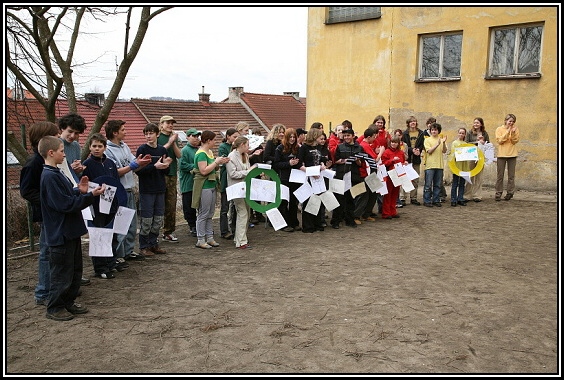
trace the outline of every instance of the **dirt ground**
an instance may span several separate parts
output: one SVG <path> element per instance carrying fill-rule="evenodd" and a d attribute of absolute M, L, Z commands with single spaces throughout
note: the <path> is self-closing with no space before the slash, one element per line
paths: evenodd
<path fill-rule="evenodd" d="M 399 211 L 402 218 L 363 223 L 359 228 L 342 227 L 312 234 L 277 232 L 263 224 L 248 230 L 253 250 L 236 251 L 233 242 L 218 238 L 221 247 L 211 250 L 196 249 L 184 223 L 178 227 L 179 243 L 161 243 L 169 253 L 131 264 L 113 280 L 95 279 L 85 244 L 85 273 L 92 281 L 77 301 L 89 306 L 90 312 L 63 323 L 45 318 L 45 307 L 34 305 L 33 292 L 36 281 L 36 255 L 6 259 L 5 332 L 5 375 L 38 374 L 325 374 L 559 374 L 559 247 L 558 204 L 556 195 L 518 192 L 511 201 L 494 202 L 491 190 L 482 203 L 470 202 L 467 207 L 426 208 L 409 205 Z"/>

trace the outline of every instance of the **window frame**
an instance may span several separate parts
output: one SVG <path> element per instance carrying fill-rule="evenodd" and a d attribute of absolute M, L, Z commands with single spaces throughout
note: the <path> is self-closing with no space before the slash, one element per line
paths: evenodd
<path fill-rule="evenodd" d="M 460 81 L 462 74 L 462 63 L 463 31 L 459 30 L 460 31 L 453 31 L 437 33 L 434 33 L 419 35 L 418 64 L 418 69 L 416 82 L 433 82 L 456 81 Z M 423 53 L 424 45 L 423 40 L 426 38 L 435 38 L 440 36 L 439 69 L 439 77 L 422 77 L 423 67 Z M 444 76 L 444 53 L 445 37 L 453 36 L 457 35 L 461 36 L 460 49 L 459 68 L 460 74 L 457 76 Z"/>
<path fill-rule="evenodd" d="M 544 34 L 545 27 L 544 22 L 539 22 L 535 23 L 521 24 L 513 25 L 509 25 L 498 27 L 494 27 L 490 28 L 489 38 L 489 42 L 488 65 L 486 71 L 485 79 L 495 80 L 498 79 L 512 79 L 535 78 L 539 78 L 542 76 L 541 69 Z M 538 71 L 531 73 L 520 73 L 516 72 L 519 66 L 519 56 L 520 30 L 528 28 L 534 28 L 536 27 L 540 27 L 542 28 L 538 59 Z M 495 32 L 501 30 L 515 30 L 515 40 L 513 48 L 513 56 L 514 60 L 513 65 L 513 73 L 509 74 L 493 74 L 493 62 L 494 58 Z"/>
<path fill-rule="evenodd" d="M 333 24 L 366 20 L 375 19 L 381 18 L 381 7 L 326 7 L 326 11 L 325 24 Z M 358 11 L 362 8 L 365 11 L 363 12 Z M 348 10 L 350 14 L 346 14 Z"/>

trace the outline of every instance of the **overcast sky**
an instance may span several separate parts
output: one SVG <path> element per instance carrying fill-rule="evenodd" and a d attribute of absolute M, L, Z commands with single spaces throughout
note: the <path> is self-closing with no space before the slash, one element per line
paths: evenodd
<path fill-rule="evenodd" d="M 243 87 L 246 92 L 280 94 L 286 91 L 295 91 L 306 97 L 307 7 L 216 7 L 175 7 L 155 17 L 151 22 L 144 41 L 120 93 L 120 100 L 135 97 L 147 98 L 157 96 L 197 100 L 203 86 L 211 101 L 220 101 L 227 97 L 229 87 Z M 81 27 L 81 31 L 88 33 L 80 36 L 75 55 L 76 62 L 96 61 L 84 68 L 76 68 L 74 78 L 78 93 L 97 92 L 108 94 L 116 72 L 116 57 L 119 64 L 123 53 L 125 15 L 101 28 L 99 23 Z M 130 42 L 134 37 L 136 30 L 130 30 Z"/>

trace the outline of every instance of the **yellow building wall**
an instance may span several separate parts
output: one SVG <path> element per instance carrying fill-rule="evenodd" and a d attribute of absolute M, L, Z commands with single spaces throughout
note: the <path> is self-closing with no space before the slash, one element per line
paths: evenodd
<path fill-rule="evenodd" d="M 308 13 L 307 103 L 306 126 L 315 121 L 321 121 L 327 130 L 347 119 L 351 121 L 357 135 L 361 135 L 378 113 L 387 117 L 387 129 L 406 128 L 405 120 L 413 114 L 418 120 L 420 129 L 424 129 L 427 118 L 433 115 L 441 125 L 450 145 L 459 127 L 471 128 L 473 118 L 483 117 L 489 137 L 494 141 L 495 129 L 503 123 L 506 114 L 515 113 L 521 134 L 516 177 L 516 189 L 556 191 L 557 187 L 558 53 L 558 7 L 382 7 L 382 17 L 379 19 L 324 25 L 326 7 L 310 7 Z M 491 28 L 539 22 L 544 23 L 540 66 L 541 78 L 486 80 Z M 461 81 L 417 83 L 419 38 L 422 34 L 447 32 L 463 31 L 462 48 Z M 484 167 L 484 186 L 494 187 L 496 171 L 494 164 Z M 447 166 L 444 179 L 449 182 L 451 174 Z"/>

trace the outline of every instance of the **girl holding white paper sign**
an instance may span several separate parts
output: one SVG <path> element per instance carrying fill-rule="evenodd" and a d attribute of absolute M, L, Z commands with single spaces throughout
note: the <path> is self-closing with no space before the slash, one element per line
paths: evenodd
<path fill-rule="evenodd" d="M 276 149 L 273 166 L 274 170 L 278 173 L 281 183 L 289 188 L 289 201 L 282 199 L 278 209 L 288 225 L 281 230 L 285 232 L 292 232 L 301 230 L 297 216 L 298 212 L 298 204 L 299 202 L 294 193 L 302 184 L 294 182 L 290 182 L 290 176 L 292 169 L 299 169 L 301 165 L 298 155 L 297 132 L 292 128 L 287 128 L 281 143 Z"/>
<path fill-rule="evenodd" d="M 249 172 L 257 166 L 257 164 L 250 166 L 249 153 L 249 145 L 248 138 L 244 136 L 238 136 L 232 144 L 232 150 L 228 157 L 230 161 L 226 163 L 227 181 L 228 186 L 244 182 L 245 178 Z M 234 236 L 234 240 L 236 248 L 241 249 L 251 249 L 251 246 L 248 244 L 247 233 L 249 222 L 250 208 L 244 198 L 236 198 L 232 200 L 235 206 L 236 212 L 236 218 Z"/>
<path fill-rule="evenodd" d="M 466 202 L 464 199 L 465 184 L 466 180 L 461 176 L 457 176 L 454 172 L 453 175 L 451 191 L 451 206 L 455 207 L 457 204 L 461 206 L 466 206 Z M 455 160 L 455 152 L 456 148 L 465 143 L 466 133 L 467 133 L 465 128 L 459 128 L 457 134 L 457 139 L 453 141 L 451 145 L 450 160 Z M 472 161 L 459 161 L 455 163 L 461 172 L 469 172 L 470 162 Z"/>
<path fill-rule="evenodd" d="M 298 157 L 302 165 L 299 169 L 305 172 L 307 167 L 316 166 L 320 166 L 320 170 L 324 170 L 326 158 L 323 157 L 317 148 L 323 138 L 323 131 L 319 129 L 309 129 L 306 135 L 305 141 L 298 151 Z M 320 214 L 321 209 L 314 215 L 306 211 L 307 206 L 309 199 L 302 202 L 302 232 L 307 233 L 312 233 L 316 231 L 324 231 L 324 227 L 322 226 Z"/>
<path fill-rule="evenodd" d="M 398 198 L 400 190 L 399 186 L 395 187 L 389 175 L 385 179 L 388 191 L 388 193 L 383 196 L 382 214 L 382 218 L 385 219 L 400 218 L 399 214 L 397 213 L 396 202 Z M 395 165 L 399 163 L 404 164 L 405 162 L 405 156 L 403 151 L 399 147 L 401 140 L 400 136 L 394 135 L 390 141 L 389 147 L 384 152 L 381 157 L 382 163 L 388 171 L 395 169 Z"/>

